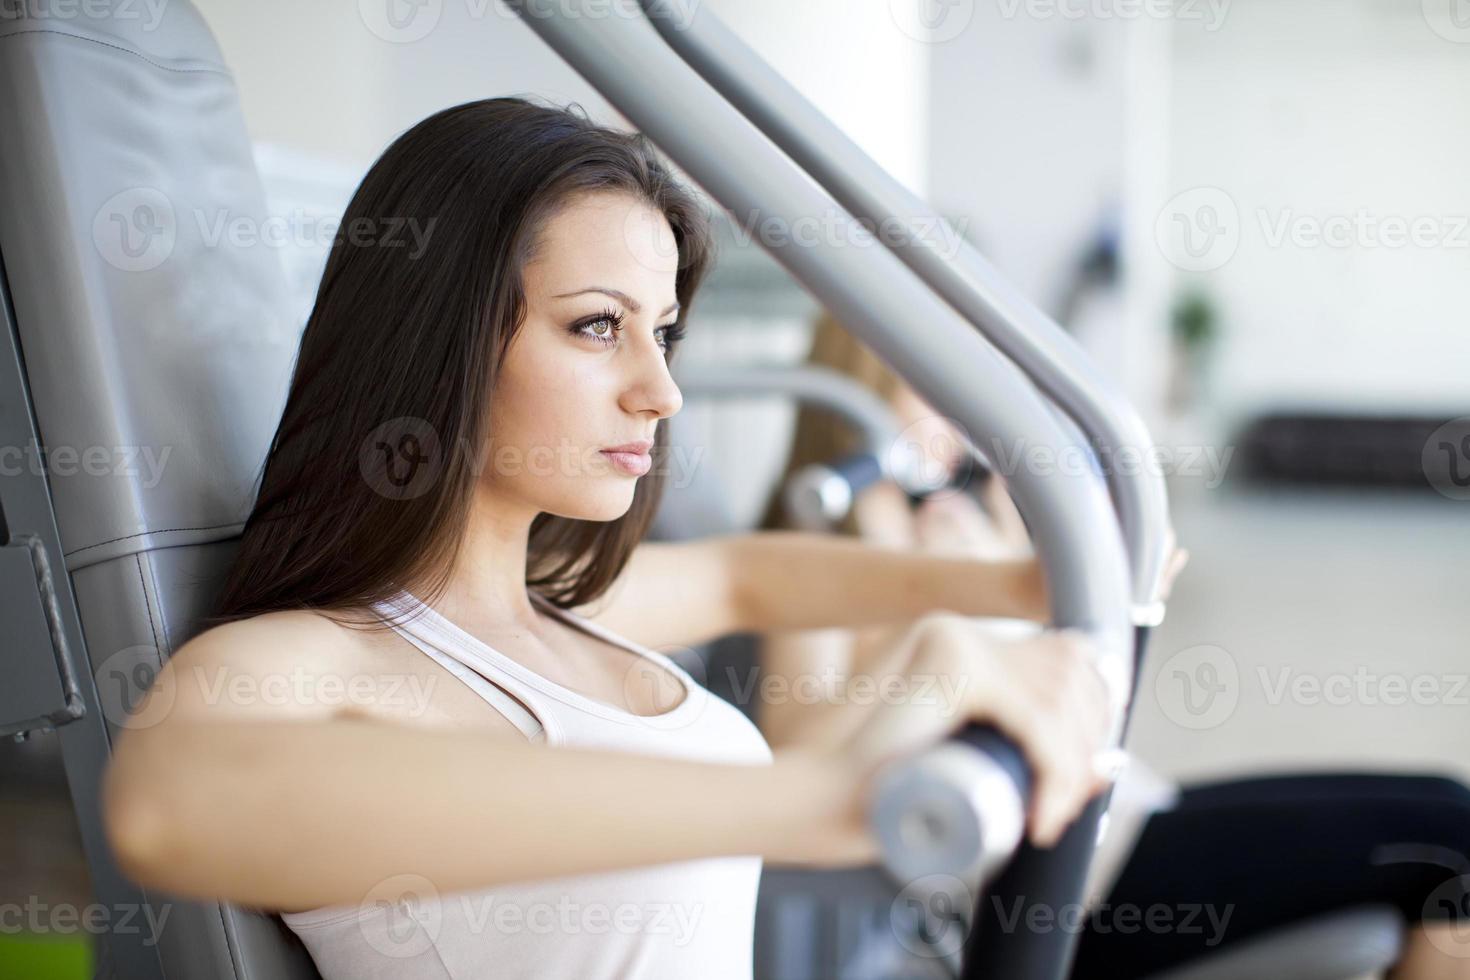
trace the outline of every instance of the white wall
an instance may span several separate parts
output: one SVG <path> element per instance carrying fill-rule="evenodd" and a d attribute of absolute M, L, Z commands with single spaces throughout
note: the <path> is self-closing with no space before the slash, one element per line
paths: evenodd
<path fill-rule="evenodd" d="M 519 94 L 581 104 L 594 119 L 626 127 L 627 121 L 496 0 L 433 0 L 417 8 L 397 0 L 321 3 L 293 0 L 197 0 L 238 79 L 244 110 L 273 207 L 326 214 L 341 206 L 363 172 L 396 135 L 441 108 L 479 98 Z M 916 192 L 925 192 L 930 45 L 900 27 L 885 3 L 852 4 L 847 0 L 700 0 L 796 85 L 868 152 Z M 726 403 L 717 408 L 691 400 L 685 409 L 710 452 L 708 465 L 718 466 L 738 518 L 754 521 L 783 460 L 793 413 L 786 404 Z M 732 364 L 794 360 L 805 356 L 805 321 L 776 324 L 732 315 L 700 322 L 699 307 L 681 362 Z M 314 296 L 325 250 L 307 248 L 283 253 L 304 320 Z M 395 26 L 383 15 L 390 6 L 409 18 Z"/>
<path fill-rule="evenodd" d="M 239 80 L 248 125 L 254 140 L 287 145 L 365 167 L 397 133 L 440 108 L 476 98 L 533 93 L 556 101 L 579 101 L 593 117 L 610 123 L 622 120 L 593 89 L 497 0 L 439 0 L 411 9 L 421 11 L 404 29 L 391 29 L 380 15 L 389 0 L 321 4 L 286 0 L 196 0 Z M 798 5 L 775 0 L 701 0 L 883 163 L 918 190 L 924 178 L 928 47 L 897 31 L 885 4 L 852 5 L 844 0 L 804 0 Z"/>
<path fill-rule="evenodd" d="M 999 0 L 952 8 L 966 23 L 953 37 L 932 47 L 931 199 L 1012 283 L 1051 316 L 1059 316 L 1062 293 L 1082 255 L 1110 215 L 1127 241 L 1127 201 L 1143 171 L 1129 169 L 1137 162 L 1129 126 L 1138 112 L 1155 113 L 1139 80 L 1154 75 L 1161 58 L 1145 49 L 1157 45 L 1160 24 L 1108 13 L 1110 8 L 1014 0 Z M 1119 291 L 1094 296 L 1067 325 L 1099 364 L 1148 414 L 1156 398 L 1161 321 L 1137 318 L 1138 304 Z"/>
<path fill-rule="evenodd" d="M 1164 196 L 1207 186 L 1228 231 L 1204 272 L 1175 271 L 1173 285 L 1195 282 L 1218 298 L 1226 334 L 1213 383 L 1220 410 L 1230 418 L 1265 407 L 1293 405 L 1392 410 L 1464 410 L 1470 349 L 1464 314 L 1470 301 L 1470 182 L 1466 178 L 1470 149 L 1470 45 L 1437 35 L 1430 22 L 1437 4 L 1406 0 L 1235 0 L 1222 29 L 1210 32 L 1197 23 L 1175 24 L 1172 63 L 1174 89 L 1168 123 L 1169 176 Z M 1352 221 L 1360 211 L 1377 221 L 1425 219 L 1436 244 L 1395 247 L 1377 230 L 1340 246 L 1271 240 L 1283 220 L 1309 229 L 1329 220 Z M 1184 206 L 1183 220 L 1198 222 L 1200 198 Z M 1148 217 L 1171 213 L 1162 198 L 1148 207 Z"/>
<path fill-rule="evenodd" d="M 1123 83 L 1128 23 L 1121 20 L 1028 15 L 1023 7 L 998 2 L 975 4 L 970 24 L 953 39 L 934 45 L 932 76 L 933 115 L 930 164 L 933 202 L 942 212 L 968 219 L 970 238 L 1034 301 L 1050 307 L 1059 279 L 1089 230 L 1120 191 L 1123 157 Z"/>

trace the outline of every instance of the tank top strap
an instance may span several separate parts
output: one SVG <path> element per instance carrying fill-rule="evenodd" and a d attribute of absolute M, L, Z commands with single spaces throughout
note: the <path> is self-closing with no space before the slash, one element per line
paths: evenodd
<path fill-rule="evenodd" d="M 539 705 L 536 693 L 462 641 L 452 632 L 444 629 L 441 620 L 433 610 L 405 591 L 390 600 L 376 604 L 374 608 L 397 633 L 465 684 L 506 718 L 531 742 L 543 743 L 551 739 L 546 727 L 556 725 L 554 718 Z M 527 705 L 540 710 L 540 717 L 532 710 L 528 710 Z"/>

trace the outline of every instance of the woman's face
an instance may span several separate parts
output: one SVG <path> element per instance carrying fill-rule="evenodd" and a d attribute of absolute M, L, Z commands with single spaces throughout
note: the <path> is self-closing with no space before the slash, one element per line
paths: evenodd
<path fill-rule="evenodd" d="M 651 445 L 658 421 L 676 414 L 683 400 L 666 364 L 665 339 L 675 321 L 678 256 L 672 230 L 662 214 L 626 194 L 588 193 L 575 198 L 544 227 L 539 250 L 525 269 L 526 319 L 508 351 L 491 400 L 491 444 L 482 488 L 532 510 L 575 519 L 607 521 L 621 517 L 631 505 L 637 480 L 650 464 L 649 454 L 611 455 L 603 450 L 641 441 Z"/>

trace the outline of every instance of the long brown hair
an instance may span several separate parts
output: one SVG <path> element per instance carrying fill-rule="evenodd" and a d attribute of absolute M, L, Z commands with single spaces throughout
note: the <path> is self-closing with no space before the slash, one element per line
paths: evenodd
<path fill-rule="evenodd" d="M 458 557 L 490 431 L 487 408 L 503 359 L 526 314 L 521 270 L 535 253 L 546 222 L 575 195 L 599 190 L 631 194 L 666 216 L 679 251 L 676 285 L 681 330 L 712 257 L 713 241 L 703 203 L 677 181 L 644 136 L 598 126 L 572 107 L 543 106 L 518 97 L 469 102 L 433 114 L 399 136 L 372 165 L 346 209 L 305 328 L 281 419 L 261 473 L 257 497 L 209 626 L 277 610 L 313 608 L 348 626 L 353 612 L 411 585 L 426 603 L 442 593 Z M 655 434 L 654 470 L 639 480 L 629 512 L 612 522 L 583 521 L 541 512 L 533 521 L 528 540 L 527 584 L 563 608 L 584 604 L 606 591 L 647 529 L 662 493 L 668 430 L 660 423 Z M 416 221 L 422 242 L 400 233 Z M 396 228 L 398 248 L 385 239 Z"/>
<path fill-rule="evenodd" d="M 812 463 L 832 461 L 859 449 L 858 437 L 846 423 L 829 411 L 803 403 L 798 408 L 792 444 L 784 470 L 776 483 L 759 526 L 770 531 L 794 527 L 783 506 L 782 492 L 788 480 L 794 473 Z M 808 364 L 832 369 L 867 386 L 886 402 L 890 401 L 904 383 L 900 377 L 828 312 L 823 310 L 816 321 Z M 848 535 L 858 534 L 850 512 L 834 529 Z"/>

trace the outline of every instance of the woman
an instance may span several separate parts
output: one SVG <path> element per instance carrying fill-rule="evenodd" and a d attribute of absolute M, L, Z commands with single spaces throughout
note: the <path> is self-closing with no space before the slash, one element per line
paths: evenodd
<path fill-rule="evenodd" d="M 606 129 L 566 110 L 504 97 L 447 108 L 404 132 L 371 167 L 349 205 L 324 272 L 253 509 L 210 627 L 173 654 L 122 732 L 103 787 L 107 833 L 123 870 L 148 887 L 276 910 L 303 940 L 324 977 L 748 977 L 760 859 L 835 867 L 874 860 L 863 800 L 876 767 L 979 719 L 1016 738 L 1039 776 L 1028 833 L 1049 846 L 1101 785 L 1094 763 L 1106 729 L 1106 700 L 1085 639 L 1067 632 L 1006 644 L 980 634 L 970 616 L 1042 614 L 1045 589 L 1032 562 L 943 561 L 804 534 L 759 534 L 680 544 L 639 545 L 660 493 L 665 425 L 682 403 L 668 367 L 711 255 L 702 209 L 639 136 Z M 887 651 L 897 678 L 960 680 L 949 702 L 912 696 L 843 712 L 847 737 L 825 749 L 771 752 L 755 727 L 657 651 L 737 632 L 904 622 Z M 409 219 L 428 231 L 421 254 L 372 237 Z M 808 590 L 818 572 L 839 589 Z"/>
<path fill-rule="evenodd" d="M 1081 938 L 1073 979 L 1142 977 L 1282 924 L 1332 909 L 1367 903 L 1393 903 L 1413 926 L 1393 980 L 1470 979 L 1470 938 L 1462 934 L 1470 916 L 1470 791 L 1452 780 L 1429 776 L 1314 774 L 1229 780 L 1174 790 L 1135 764 L 1115 792 L 1110 812 L 1115 824 L 1136 815 L 1143 828 L 1130 854 L 1103 846 L 1098 862 L 1122 865 L 1120 873 L 1095 868 L 1092 883 L 1111 882 Z M 840 532 L 896 549 L 999 559 L 1030 554 L 1025 527 L 997 476 L 966 480 L 969 462 L 960 433 L 830 316 L 822 316 L 815 331 L 809 362 L 843 372 L 867 385 L 890 403 L 908 439 L 936 472 L 947 471 L 964 490 L 945 489 L 915 505 L 893 482 L 878 482 L 859 494 Z M 824 678 L 830 689 L 882 666 L 886 646 L 902 625 L 866 629 L 793 631 L 770 634 L 763 643 L 761 670 L 780 678 L 772 690 L 800 690 L 802 678 Z M 759 724 L 773 747 L 826 745 L 845 731 L 840 708 L 788 700 L 760 704 Z M 801 409 L 784 477 L 812 463 L 838 458 L 858 449 L 854 436 L 828 412 Z M 1220 919 L 1203 929 L 1107 929 L 1106 909 L 1158 907 L 1215 909 Z M 773 495 L 761 525 L 768 530 L 790 526 L 778 493 Z M 1165 578 L 1171 584 L 1187 556 L 1174 551 Z M 1149 816 L 1147 802 L 1172 797 L 1172 805 Z M 1034 624 L 1009 623 L 1006 630 L 1018 636 L 1034 631 Z"/>

